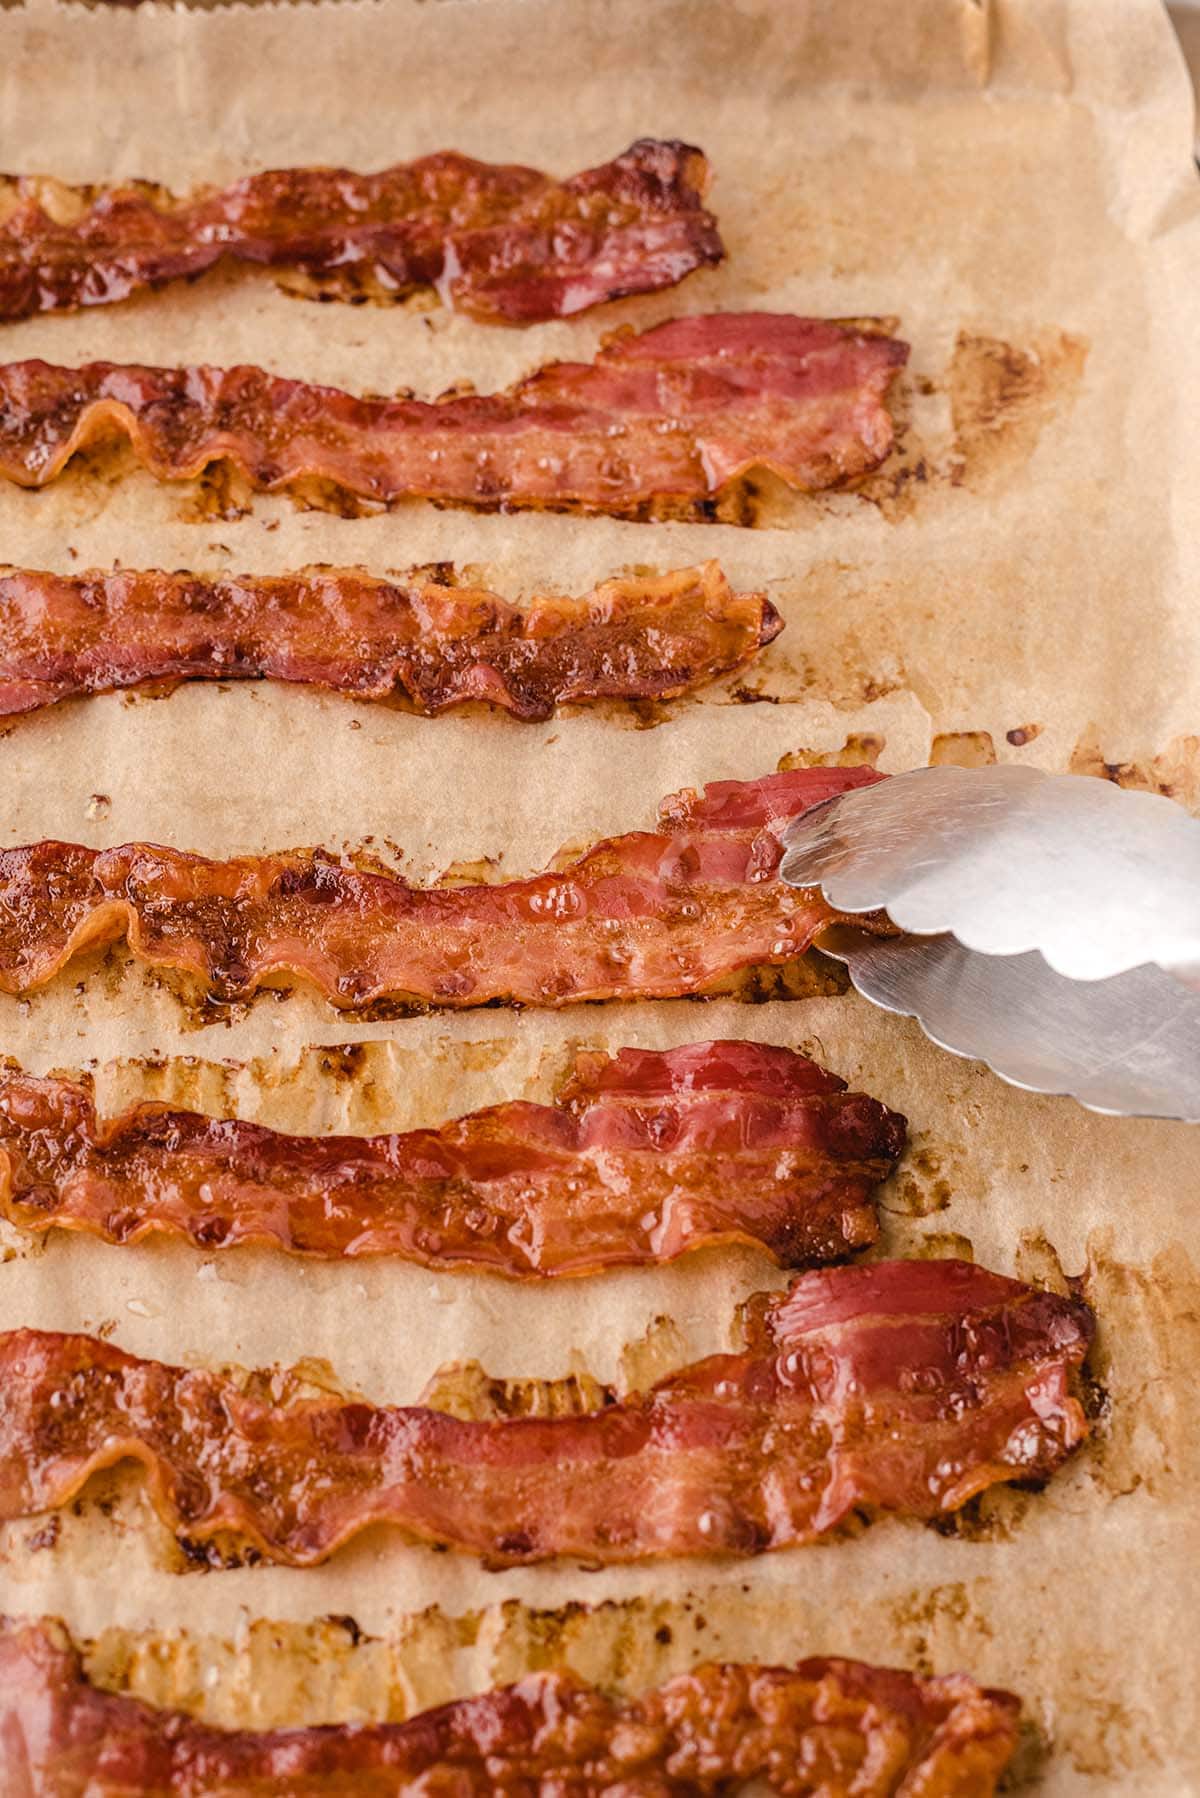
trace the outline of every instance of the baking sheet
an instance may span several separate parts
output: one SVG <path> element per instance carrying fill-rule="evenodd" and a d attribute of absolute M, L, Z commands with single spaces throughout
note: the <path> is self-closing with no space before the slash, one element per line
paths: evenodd
<path fill-rule="evenodd" d="M 419 304 L 387 309 L 311 305 L 255 274 L 227 273 L 114 309 L 5 327 L 6 358 L 246 361 L 359 390 L 501 385 L 553 355 L 587 355 L 614 324 L 730 307 L 899 316 L 914 349 L 898 455 L 860 494 L 798 499 L 763 484 L 747 510 L 757 529 L 474 515 L 417 504 L 349 518 L 230 487 L 161 489 L 112 459 L 94 458 L 42 494 L 0 489 L 0 556 L 60 570 L 110 564 L 276 571 L 318 561 L 395 568 L 452 558 L 512 595 L 718 555 L 736 584 L 767 586 L 788 627 L 752 669 L 671 713 L 581 712 L 535 728 L 485 716 L 427 721 L 329 696 L 250 685 L 63 706 L 0 735 L 2 841 L 155 839 L 218 855 L 313 843 L 371 849 L 421 879 L 486 858 L 500 876 L 540 867 L 560 846 L 647 822 L 663 793 L 705 779 L 766 772 L 791 755 L 869 754 L 887 769 L 967 755 L 1110 773 L 1200 805 L 1200 653 L 1196 291 L 1200 244 L 1188 82 L 1164 14 L 1152 0 L 917 0 L 904 8 L 761 0 L 406 0 L 112 13 L 35 0 L 0 14 L 0 163 L 78 180 L 140 174 L 178 185 L 315 159 L 372 167 L 443 145 L 572 171 L 649 132 L 703 143 L 731 259 L 673 292 L 523 332 L 489 331 Z M 185 1572 L 131 1479 L 116 1478 L 56 1528 L 14 1525 L 0 1539 L 2 1604 L 65 1615 L 110 1680 L 232 1723 L 396 1714 L 558 1659 L 631 1689 L 706 1654 L 775 1658 L 828 1649 L 974 1674 L 1020 1691 L 1034 1726 L 1020 1765 L 1026 1790 L 1182 1794 L 1200 1783 L 1195 1618 L 1200 1608 L 1196 1139 L 1183 1127 L 1093 1119 L 1065 1102 L 1017 1094 L 847 995 L 765 1006 L 660 1004 L 355 1023 L 306 992 L 265 996 L 214 1021 L 112 951 L 81 962 L 43 995 L 0 1003 L 0 1049 L 31 1069 L 96 1067 L 102 1105 L 151 1094 L 295 1128 L 403 1128 L 505 1097 L 547 1096 L 571 1048 L 744 1035 L 801 1045 L 911 1117 L 914 1149 L 885 1193 L 888 1252 L 960 1253 L 1043 1280 L 1083 1273 L 1102 1322 L 1096 1371 L 1109 1400 L 1095 1442 L 1045 1494 L 993 1494 L 952 1534 L 890 1521 L 853 1540 L 741 1564 L 489 1572 L 376 1531 L 322 1569 Z M 751 1251 L 698 1256 L 679 1267 L 535 1289 L 378 1263 L 304 1267 L 252 1249 L 205 1257 L 166 1244 L 123 1251 L 59 1236 L 38 1253 L 9 1234 L 0 1273 L 0 1324 L 100 1329 L 145 1355 L 253 1364 L 317 1358 L 374 1399 L 414 1400 L 447 1362 L 478 1360 L 494 1375 L 556 1378 L 581 1369 L 626 1386 L 726 1344 L 737 1301 L 781 1277 Z"/>

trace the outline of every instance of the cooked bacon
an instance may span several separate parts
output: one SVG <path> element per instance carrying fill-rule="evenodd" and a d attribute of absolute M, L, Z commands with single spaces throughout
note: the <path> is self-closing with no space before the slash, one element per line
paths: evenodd
<path fill-rule="evenodd" d="M 245 998 L 272 976 L 306 978 L 339 1007 L 361 1006 L 382 999 L 413 1005 L 467 1007 L 494 1002 L 545 1005 L 618 997 L 670 997 L 711 991 L 748 968 L 793 962 L 838 915 L 815 890 L 794 889 L 778 878 L 781 824 L 830 796 L 881 777 L 865 768 L 815 768 L 673 795 L 660 806 L 660 830 L 604 839 L 564 869 L 494 885 L 415 888 L 396 875 L 346 866 L 320 851 L 215 861 L 169 848 L 135 844 L 102 851 L 51 841 L 0 852 L 0 991 L 23 992 L 46 983 L 83 947 L 126 937 L 135 957 L 196 976 L 213 996 L 227 1001 Z"/>
<path fill-rule="evenodd" d="M 733 1240 L 759 1243 L 784 1264 L 801 1265 L 836 1259 L 875 1241 L 879 1226 L 870 1194 L 904 1149 L 905 1120 L 795 1051 L 747 1042 L 697 1043 L 665 1052 L 624 1049 L 614 1058 L 584 1051 L 556 1106 L 510 1102 L 405 1135 L 300 1137 L 143 1103 L 101 1128 L 87 1090 L 73 1082 L 0 1070 L 0 1212 L 25 1228 L 68 1227 L 124 1244 L 156 1232 L 183 1236 L 202 1249 L 252 1241 L 326 1259 L 390 1253 L 434 1267 L 469 1266 L 519 1276 L 593 1273 L 614 1266 L 666 1262 L 698 1246 Z"/>
<path fill-rule="evenodd" d="M 771 469 L 793 487 L 814 491 L 853 480 L 881 462 L 895 435 L 884 397 L 908 347 L 880 331 L 782 315 L 729 314 L 685 318 L 609 343 L 591 363 L 548 364 L 505 393 L 424 400 L 362 397 L 275 376 L 255 367 L 166 369 L 95 362 L 75 370 L 32 361 L 0 365 L 0 477 L 36 487 L 55 479 L 74 452 L 101 437 L 125 434 L 144 465 L 160 480 L 190 479 L 218 460 L 232 463 L 256 489 L 275 490 L 314 476 L 377 502 L 413 496 L 507 508 L 533 505 L 635 514 L 655 501 L 704 502 L 753 468 Z"/>
<path fill-rule="evenodd" d="M 567 316 L 604 301 L 670 287 L 699 267 L 720 263 L 725 253 L 713 216 L 701 205 L 710 175 L 704 153 L 682 142 L 641 139 L 612 161 L 560 182 L 527 167 L 485 164 L 452 151 L 436 154 L 368 176 L 333 168 L 294 168 L 251 175 L 226 188 L 179 198 L 157 185 L 139 181 L 108 188 L 71 188 L 44 178 L 9 178 L 7 216 L 0 219 L 0 319 L 116 302 L 141 289 L 203 272 L 222 259 L 300 269 L 317 278 L 328 297 L 353 296 L 368 286 L 395 295 L 434 285 L 445 304 L 482 320 L 518 324 Z"/>
<path fill-rule="evenodd" d="M 326 1397 L 272 1404 L 215 1373 L 141 1360 L 93 1337 L 18 1330 L 0 1337 L 0 1518 L 26 1517 L 68 1505 L 96 1469 L 135 1457 L 147 1468 L 151 1501 L 180 1539 L 199 1546 L 230 1536 L 282 1564 L 315 1565 L 367 1526 L 387 1521 L 413 1536 L 474 1553 L 495 1567 L 569 1555 L 594 1564 L 669 1556 L 749 1554 L 813 1541 L 858 1513 L 895 1512 L 926 1519 L 945 1515 L 997 1481 L 1047 1479 L 1088 1430 L 1069 1378 L 1086 1355 L 1092 1327 L 1088 1306 L 957 1261 L 893 1261 L 810 1272 L 761 1307 L 743 1353 L 713 1355 L 608 1408 L 581 1415 L 465 1420 L 425 1407 L 390 1408 Z"/>
<path fill-rule="evenodd" d="M 956 1674 L 929 1679 L 839 1658 L 809 1659 L 794 1668 L 713 1662 L 673 1677 L 638 1701 L 619 1701 L 568 1673 L 532 1673 L 514 1684 L 429 1710 L 403 1723 L 333 1725 L 262 1732 L 223 1729 L 93 1686 L 59 1625 L 13 1622 L 0 1629 L 0 1780 L 6 1793 L 71 1798 L 102 1790 L 158 1798 L 248 1798 L 269 1791 L 307 1798 L 351 1792 L 385 1798 L 435 1789 L 463 1798 L 569 1792 L 571 1798 L 689 1798 L 728 1792 L 757 1777 L 792 1798 L 989 1798 L 1016 1745 L 1020 1700 Z"/>
<path fill-rule="evenodd" d="M 391 583 L 351 570 L 269 577 L 119 571 L 65 576 L 27 570 L 0 577 L 0 715 L 27 712 L 66 698 L 166 680 L 271 678 L 313 684 L 375 700 L 401 696 L 431 716 L 467 700 L 486 701 L 524 720 L 545 720 L 560 704 L 602 699 L 668 698 L 683 694 L 742 664 L 779 633 L 783 620 L 762 593 L 735 594 L 716 562 L 662 576 L 610 580 L 580 601 L 544 595 L 520 610 L 484 589 L 430 581 Z"/>

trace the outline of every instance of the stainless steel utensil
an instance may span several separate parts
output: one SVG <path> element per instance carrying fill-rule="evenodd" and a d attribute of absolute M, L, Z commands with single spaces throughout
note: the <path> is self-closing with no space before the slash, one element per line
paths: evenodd
<path fill-rule="evenodd" d="M 933 1041 L 959 1055 L 981 1059 L 1010 1084 L 1041 1092 L 1070 1094 L 1094 1111 L 1200 1121 L 1200 823 L 1171 801 L 1092 779 L 1002 765 L 919 769 L 842 795 L 803 815 L 785 829 L 782 877 L 796 886 L 818 886 L 839 912 L 885 911 L 905 935 L 883 940 L 845 925 L 824 933 L 819 946 L 845 962 L 856 990 L 885 1009 L 915 1017 Z"/>

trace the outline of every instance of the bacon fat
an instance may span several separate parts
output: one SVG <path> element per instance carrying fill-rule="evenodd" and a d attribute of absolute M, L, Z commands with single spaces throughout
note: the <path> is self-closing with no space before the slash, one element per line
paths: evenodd
<path fill-rule="evenodd" d="M 317 278 L 330 297 L 360 293 L 366 283 L 391 296 L 432 285 L 452 308 L 486 321 L 520 324 L 570 315 L 604 301 L 670 287 L 699 267 L 719 263 L 725 254 L 714 218 L 701 204 L 710 174 L 703 152 L 680 142 L 642 139 L 612 161 L 561 182 L 522 166 L 489 165 L 449 151 L 368 175 L 332 168 L 297 168 L 265 172 L 181 199 L 150 183 L 132 182 L 109 188 L 70 188 L 44 178 L 9 179 L 7 216 L 0 218 L 0 319 L 116 302 L 141 289 L 196 275 L 223 259 L 300 269 Z"/>
<path fill-rule="evenodd" d="M 92 1685 L 60 1625 L 14 1621 L 0 1628 L 0 1774 L 5 1792 L 69 1798 L 104 1789 L 153 1798 L 248 1798 L 285 1789 L 290 1798 L 329 1798 L 352 1791 L 382 1798 L 435 1789 L 463 1798 L 569 1793 L 571 1798 L 688 1798 L 725 1793 L 757 1777 L 789 1798 L 989 1798 L 1016 1745 L 1020 1703 L 1010 1692 L 981 1688 L 962 1673 L 924 1679 L 900 1671 L 827 1656 L 787 1667 L 711 1662 L 672 1678 L 637 1701 L 615 1699 L 569 1673 L 535 1673 L 507 1686 L 438 1707 L 402 1723 L 335 1725 L 265 1731 L 227 1730 Z"/>
<path fill-rule="evenodd" d="M 582 601 L 543 595 L 520 609 L 484 589 L 432 581 L 388 582 L 354 570 L 318 570 L 278 577 L 119 571 L 66 576 L 32 570 L 0 575 L 0 715 L 28 712 L 63 699 L 161 681 L 263 678 L 308 683 L 376 701 L 398 696 L 430 716 L 468 700 L 488 702 L 523 720 L 543 720 L 564 702 L 675 697 L 741 665 L 778 634 L 783 622 L 764 594 L 734 593 L 718 565 L 711 563 L 666 575 L 605 581 Z"/>
<path fill-rule="evenodd" d="M 617 1266 L 666 1262 L 695 1247 L 733 1240 L 754 1242 L 790 1266 L 837 1259 L 874 1242 L 879 1232 L 871 1189 L 889 1173 L 905 1142 L 905 1120 L 791 1049 L 727 1040 L 665 1051 L 582 1052 L 556 1106 L 511 1101 L 460 1118 L 440 1128 L 379 1137 L 298 1137 L 145 1103 L 100 1127 L 89 1092 L 73 1082 L 0 1070 L 0 1212 L 24 1228 L 66 1227 L 125 1244 L 157 1232 L 178 1235 L 205 1249 L 255 1242 L 326 1259 L 393 1253 L 435 1268 L 466 1266 L 517 1276 L 583 1274 Z"/>
<path fill-rule="evenodd" d="M 304 977 L 341 1008 L 385 1000 L 420 1006 L 467 1007 L 494 1002 L 550 1006 L 595 999 L 675 997 L 712 991 L 749 968 L 794 962 L 825 927 L 841 919 L 815 890 L 793 888 L 778 878 L 781 827 L 815 803 L 882 777 L 866 768 L 810 768 L 673 795 L 660 806 L 659 829 L 602 840 L 564 869 L 488 886 L 414 887 L 395 874 L 360 870 L 315 851 L 215 861 L 165 847 L 137 844 L 102 850 L 51 841 L 0 851 L 0 991 L 22 992 L 44 985 L 82 948 L 124 937 L 139 960 L 195 976 L 218 1000 L 242 1000 L 273 976 Z"/>
<path fill-rule="evenodd" d="M 278 1563 L 315 1565 L 366 1527 L 385 1522 L 501 1566 L 565 1556 L 600 1565 L 672 1556 L 745 1555 L 814 1541 L 857 1513 L 939 1518 L 997 1481 L 1047 1479 L 1088 1430 L 1070 1379 L 1087 1352 L 1093 1323 L 1088 1306 L 957 1261 L 892 1261 L 811 1272 L 759 1308 L 743 1352 L 714 1355 L 663 1379 L 646 1392 L 583 1415 L 465 1420 L 422 1406 L 393 1408 L 327 1397 L 272 1403 L 216 1373 L 139 1359 L 93 1337 L 16 1329 L 0 1338 L 0 1518 L 27 1517 L 68 1505 L 94 1471 L 134 1457 L 144 1465 L 152 1501 L 168 1527 L 198 1551 L 232 1537 Z"/>
<path fill-rule="evenodd" d="M 878 329 L 773 314 L 724 314 L 684 318 L 611 341 L 590 363 L 550 363 L 501 394 L 449 396 L 432 402 L 406 398 L 365 398 L 276 376 L 255 367 L 167 369 L 96 362 L 75 370 L 32 360 L 0 365 L 0 477 L 38 487 L 56 478 L 75 451 L 100 438 L 125 435 L 143 464 L 158 480 L 194 479 L 212 462 L 229 461 L 258 490 L 277 490 L 314 477 L 371 500 L 389 502 L 412 496 L 504 508 L 538 506 L 635 515 L 657 501 L 701 505 L 754 468 L 771 470 L 794 488 L 813 491 L 850 482 L 879 464 L 891 448 L 895 430 L 885 400 L 892 377 L 907 357 L 907 346 Z"/>

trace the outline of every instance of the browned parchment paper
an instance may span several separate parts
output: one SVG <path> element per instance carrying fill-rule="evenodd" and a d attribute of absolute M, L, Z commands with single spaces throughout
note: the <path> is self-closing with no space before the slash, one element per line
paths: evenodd
<path fill-rule="evenodd" d="M 60 708 L 0 736 L 2 840 L 154 838 L 217 854 L 309 843 L 371 847 L 422 878 L 489 856 L 499 874 L 538 867 L 562 844 L 644 822 L 667 790 L 853 744 L 888 769 L 965 753 L 1115 774 L 1200 804 L 1200 612 L 1195 300 L 1200 250 L 1190 91 L 1164 15 L 1153 0 L 728 0 L 403 0 L 115 13 L 35 0 L 0 14 L 0 163 L 78 180 L 142 173 L 180 186 L 281 163 L 332 160 L 370 168 L 442 145 L 569 170 L 610 155 L 639 133 L 687 136 L 709 150 L 730 262 L 671 293 L 525 332 L 488 331 L 419 304 L 388 310 L 317 306 L 235 273 L 107 311 L 4 328 L 5 358 L 247 361 L 360 390 L 503 384 L 553 354 L 587 354 L 611 327 L 715 307 L 896 314 L 914 347 L 898 455 L 860 494 L 797 500 L 763 484 L 745 529 L 474 515 L 416 505 L 350 519 L 228 489 L 160 489 L 111 460 L 94 459 L 41 495 L 0 488 L 0 557 L 61 570 L 112 563 L 274 571 L 316 560 L 400 568 L 445 557 L 476 566 L 502 590 L 580 589 L 614 570 L 719 555 L 737 583 L 767 583 L 788 627 L 753 670 L 658 722 L 582 712 L 533 729 L 484 716 L 430 722 L 307 693 L 246 686 Z M 1020 1691 L 1033 1724 L 1018 1778 L 1037 1792 L 1181 1794 L 1198 1789 L 1200 1275 L 1195 1270 L 1198 1139 L 1181 1127 L 1096 1119 L 1061 1101 L 1021 1096 L 847 996 L 768 1006 L 662 1004 L 355 1024 L 300 991 L 206 1024 L 118 953 L 93 958 L 31 1002 L 0 1001 L 0 1048 L 33 1069 L 94 1067 L 105 1107 L 148 1093 L 294 1128 L 403 1128 L 506 1096 L 546 1095 L 573 1044 L 661 1044 L 730 1032 L 803 1045 L 911 1117 L 914 1149 L 885 1193 L 888 1252 L 963 1253 L 1039 1280 L 1083 1273 L 1102 1322 L 1096 1370 L 1109 1399 L 1094 1442 L 1046 1494 L 997 1494 L 950 1534 L 889 1522 L 852 1541 L 743 1564 L 494 1573 L 375 1534 L 318 1571 L 184 1571 L 131 1479 L 115 1478 L 54 1529 L 16 1525 L 0 1538 L 0 1603 L 65 1615 L 108 1680 L 233 1723 L 392 1715 L 557 1660 L 632 1689 L 710 1653 L 775 1658 L 828 1649 L 977 1674 Z M 256 1251 L 117 1250 L 56 1237 L 39 1252 L 10 1234 L 0 1272 L 0 1325 L 104 1328 L 138 1353 L 254 1364 L 324 1358 L 345 1383 L 380 1399 L 413 1400 L 448 1362 L 479 1360 L 493 1375 L 640 1382 L 727 1341 L 735 1303 L 780 1276 L 751 1253 L 704 1255 L 673 1269 L 534 1289 L 380 1263 L 305 1267 Z"/>

